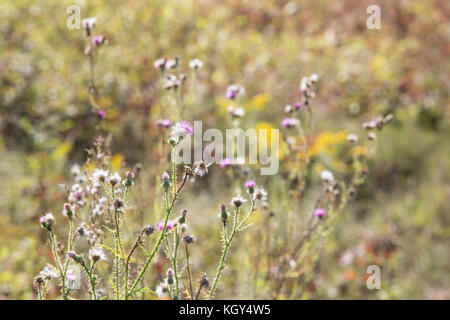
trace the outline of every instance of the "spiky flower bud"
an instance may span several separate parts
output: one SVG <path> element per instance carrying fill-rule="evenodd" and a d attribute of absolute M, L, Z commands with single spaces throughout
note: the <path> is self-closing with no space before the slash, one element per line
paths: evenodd
<path fill-rule="evenodd" d="M 194 237 L 191 235 L 186 235 L 184 238 L 185 242 L 188 244 L 190 244 L 194 242 Z"/>
<path fill-rule="evenodd" d="M 171 185 L 169 179 L 170 181 L 170 177 L 168 173 L 166 172 L 165 171 L 162 175 L 162 187 L 167 190 L 169 189 L 170 185 Z"/>
<path fill-rule="evenodd" d="M 142 230 L 143 234 L 147 236 L 151 235 L 154 231 L 155 230 L 153 226 L 148 224 L 149 225 L 145 225 Z"/>

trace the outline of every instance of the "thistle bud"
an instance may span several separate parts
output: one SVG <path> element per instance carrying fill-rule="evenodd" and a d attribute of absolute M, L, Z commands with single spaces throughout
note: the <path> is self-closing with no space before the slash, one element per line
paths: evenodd
<path fill-rule="evenodd" d="M 123 208 L 125 205 L 124 201 L 118 198 L 114 200 L 114 207 L 117 209 Z"/>
<path fill-rule="evenodd" d="M 52 231 L 53 227 L 55 223 L 55 219 L 53 215 L 51 213 L 47 213 L 46 215 L 40 217 L 39 220 L 40 223 L 43 228 L 49 230 L 47 231 Z"/>
<path fill-rule="evenodd" d="M 172 138 L 169 138 L 168 142 L 171 146 L 175 146 L 177 143 L 178 142 L 176 138 L 174 137 L 170 137 Z"/>
<path fill-rule="evenodd" d="M 194 242 L 194 237 L 191 235 L 186 235 L 184 238 L 185 242 L 188 244 L 190 244 Z"/>
<path fill-rule="evenodd" d="M 226 209 L 225 203 L 221 205 L 221 210 L 220 217 L 224 225 L 226 225 L 228 218 L 229 215 Z"/>
<path fill-rule="evenodd" d="M 154 227 L 151 225 L 146 225 L 142 230 L 143 234 L 145 234 L 147 236 L 151 235 L 154 231 Z"/>
<path fill-rule="evenodd" d="M 84 263 L 82 256 L 78 255 L 73 251 L 69 251 L 68 253 L 68 257 L 73 260 L 77 263 L 82 264 Z"/>
<path fill-rule="evenodd" d="M 179 218 L 178 217 L 178 221 L 180 224 L 184 224 L 186 220 L 187 210 L 185 209 L 183 209 Z"/>
<path fill-rule="evenodd" d="M 168 173 L 166 172 L 165 171 L 162 175 L 162 187 L 167 190 L 170 186 L 170 177 Z"/>
<path fill-rule="evenodd" d="M 174 271 L 170 268 L 169 268 L 166 273 L 167 279 L 167 283 L 169 284 L 173 284 Z"/>

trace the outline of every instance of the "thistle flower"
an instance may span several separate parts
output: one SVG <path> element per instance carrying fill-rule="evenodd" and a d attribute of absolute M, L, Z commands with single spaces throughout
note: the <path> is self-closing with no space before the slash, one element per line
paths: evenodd
<path fill-rule="evenodd" d="M 180 217 L 178 217 L 178 222 L 181 224 L 185 223 L 186 219 L 187 211 L 186 209 L 183 209 L 181 213 Z"/>
<path fill-rule="evenodd" d="M 194 237 L 191 235 L 187 235 L 184 237 L 184 241 L 188 244 L 192 244 L 194 241 Z"/>
<path fill-rule="evenodd" d="M 99 185 L 103 184 L 106 180 L 108 176 L 108 172 L 109 171 L 98 168 L 96 169 L 95 169 L 91 179 L 94 184 L 99 184 Z"/>
<path fill-rule="evenodd" d="M 358 136 L 354 134 L 350 134 L 347 136 L 347 140 L 351 143 L 356 143 L 358 140 Z"/>
<path fill-rule="evenodd" d="M 225 93 L 226 98 L 230 100 L 234 100 L 238 95 L 241 95 L 245 93 L 245 89 L 242 86 L 235 84 L 232 85 L 228 86 L 226 90 L 226 95 Z"/>
<path fill-rule="evenodd" d="M 70 203 L 65 203 L 63 207 L 63 211 L 62 212 L 63 216 L 67 216 L 68 218 L 72 218 L 72 217 L 74 213 L 74 209 Z"/>
<path fill-rule="evenodd" d="M 369 132 L 367 136 L 369 140 L 372 140 L 373 141 L 377 139 L 377 136 L 375 132 Z"/>
<path fill-rule="evenodd" d="M 231 204 L 238 208 L 247 201 L 248 200 L 246 200 L 240 196 L 235 196 L 237 197 L 233 197 L 231 201 Z"/>
<path fill-rule="evenodd" d="M 194 59 L 190 60 L 189 67 L 192 69 L 196 70 L 203 67 L 203 62 L 200 60 L 196 58 L 197 59 Z"/>
<path fill-rule="evenodd" d="M 326 214 L 326 210 L 322 208 L 316 208 L 314 211 L 314 215 L 317 217 L 321 218 L 325 216 Z"/>
<path fill-rule="evenodd" d="M 133 180 L 135 177 L 135 175 L 133 171 L 129 170 L 126 173 L 126 178 L 123 182 L 122 184 L 126 187 L 132 187 L 134 185 L 134 181 Z"/>
<path fill-rule="evenodd" d="M 103 45 L 106 41 L 106 38 L 102 35 L 98 35 L 100 36 L 94 36 L 92 39 L 92 44 L 99 47 L 99 46 Z"/>
<path fill-rule="evenodd" d="M 175 226 L 175 221 L 173 220 L 168 220 L 166 225 L 166 229 L 167 231 L 173 229 Z M 158 223 L 157 227 L 158 231 L 162 231 L 163 229 L 165 220 L 160 220 Z"/>
<path fill-rule="evenodd" d="M 328 170 L 323 170 L 320 174 L 321 179 L 325 182 L 327 183 L 331 183 L 334 182 L 334 176 L 332 172 Z"/>
<path fill-rule="evenodd" d="M 165 65 L 167 61 L 167 59 L 165 58 L 159 58 L 161 59 L 157 59 L 154 63 L 154 67 L 162 72 L 163 71 L 165 70 Z"/>
<path fill-rule="evenodd" d="M 284 109 L 285 112 L 288 113 L 292 113 L 293 109 L 291 105 L 286 105 Z"/>
<path fill-rule="evenodd" d="M 167 60 L 165 64 L 165 68 L 166 70 L 173 69 L 177 67 L 179 62 L 179 57 L 175 57 L 174 59 Z"/>
<path fill-rule="evenodd" d="M 162 283 L 156 287 L 155 292 L 159 298 L 166 298 L 168 295 L 168 288 L 167 284 L 163 283 Z"/>
<path fill-rule="evenodd" d="M 89 250 L 89 259 L 93 262 L 95 263 L 99 261 L 107 261 L 107 258 L 102 248 L 98 246 L 95 246 Z"/>
<path fill-rule="evenodd" d="M 142 230 L 142 233 L 147 236 L 151 235 L 154 231 L 154 227 L 151 225 L 148 224 L 144 226 Z"/>
<path fill-rule="evenodd" d="M 192 126 L 189 122 L 185 121 L 181 121 L 183 122 L 178 122 L 173 125 L 172 127 L 171 136 L 174 137 L 179 138 L 188 136 L 192 135 L 193 131 L 193 127 Z"/>
<path fill-rule="evenodd" d="M 169 180 L 170 180 L 170 177 L 168 173 L 166 172 L 165 171 L 162 175 L 161 180 L 162 178 L 162 187 L 167 190 L 170 186 L 171 184 Z"/>
<path fill-rule="evenodd" d="M 109 177 L 108 179 L 110 184 L 113 186 L 114 186 L 119 183 L 121 182 L 121 178 L 119 174 L 116 172 L 110 176 Z"/>
<path fill-rule="evenodd" d="M 303 106 L 300 102 L 296 102 L 294 105 L 294 110 L 298 110 L 297 111 L 303 108 Z"/>
<path fill-rule="evenodd" d="M 282 126 L 286 128 L 291 128 L 296 126 L 299 125 L 300 121 L 298 119 L 290 118 L 286 118 L 282 120 Z"/>
<path fill-rule="evenodd" d="M 78 164 L 74 164 L 74 166 L 73 164 L 70 170 L 71 174 L 75 177 L 80 175 L 81 173 L 80 166 Z"/>
<path fill-rule="evenodd" d="M 55 219 L 52 213 L 48 213 L 38 219 L 42 227 L 50 231 L 52 230 L 54 225 L 55 225 Z"/>
<path fill-rule="evenodd" d="M 93 17 L 89 17 L 91 18 L 86 18 L 81 21 L 83 29 L 87 30 L 86 31 L 86 35 L 89 37 L 91 35 L 91 31 L 95 26 L 97 22 L 97 19 Z"/>
<path fill-rule="evenodd" d="M 106 112 L 103 110 L 98 110 L 97 112 L 97 116 L 99 120 L 103 120 L 106 116 Z"/>
<path fill-rule="evenodd" d="M 114 207 L 117 209 L 123 208 L 125 205 L 124 201 L 122 199 L 116 198 L 114 201 Z"/>
<path fill-rule="evenodd" d="M 234 106 L 229 106 L 228 108 L 228 112 L 230 113 L 232 117 L 237 118 L 242 118 L 245 114 L 245 110 L 242 108 L 234 108 Z"/>
<path fill-rule="evenodd" d="M 226 168 L 231 166 L 232 164 L 232 163 L 231 159 L 227 158 L 225 158 L 220 161 L 219 166 L 222 168 Z"/>
<path fill-rule="evenodd" d="M 268 193 L 262 188 L 256 188 L 254 194 L 255 199 L 263 201 L 267 201 L 267 197 Z"/>
<path fill-rule="evenodd" d="M 157 125 L 162 127 L 167 128 L 171 126 L 172 124 L 171 120 L 167 119 L 162 119 L 157 121 Z"/>
<path fill-rule="evenodd" d="M 39 273 L 41 277 L 45 279 L 46 280 L 50 280 L 54 278 L 58 278 L 59 276 L 58 272 L 56 270 L 53 266 L 49 265 L 46 265 L 43 270 Z"/>
<path fill-rule="evenodd" d="M 205 161 L 201 160 L 203 161 L 199 161 L 194 164 L 194 168 L 193 171 L 195 175 L 201 177 L 207 174 L 208 174 L 208 167 L 212 164 L 206 164 Z"/>

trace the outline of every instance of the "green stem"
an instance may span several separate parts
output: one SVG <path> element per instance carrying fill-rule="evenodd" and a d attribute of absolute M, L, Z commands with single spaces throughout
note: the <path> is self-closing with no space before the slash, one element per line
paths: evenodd
<path fill-rule="evenodd" d="M 61 266 L 60 260 L 59 260 L 56 248 L 56 241 L 55 236 L 53 230 L 50 231 L 51 235 L 51 243 L 52 251 L 55 261 L 58 270 L 62 279 L 62 296 L 64 300 L 67 300 L 66 292 L 65 287 L 65 275 Z"/>

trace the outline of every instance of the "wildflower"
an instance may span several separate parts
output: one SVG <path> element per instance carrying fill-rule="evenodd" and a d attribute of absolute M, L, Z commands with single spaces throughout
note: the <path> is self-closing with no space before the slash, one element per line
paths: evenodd
<path fill-rule="evenodd" d="M 102 248 L 98 246 L 95 246 L 89 250 L 89 259 L 93 262 L 95 263 L 99 261 L 107 261 L 107 258 Z"/>
<path fill-rule="evenodd" d="M 114 207 L 117 209 L 123 208 L 125 205 L 124 201 L 118 198 L 117 197 L 114 201 Z"/>
<path fill-rule="evenodd" d="M 166 272 L 166 276 L 169 278 L 173 278 L 174 276 L 174 272 L 170 267 Z"/>
<path fill-rule="evenodd" d="M 327 183 L 331 183 L 334 182 L 334 176 L 332 172 L 328 170 L 325 170 L 320 173 L 320 175 L 321 179 L 325 182 Z"/>
<path fill-rule="evenodd" d="M 298 111 L 299 110 L 303 108 L 302 104 L 300 102 L 296 102 L 294 105 L 294 110 Z"/>
<path fill-rule="evenodd" d="M 167 231 L 173 229 L 175 226 L 175 221 L 173 220 L 168 220 L 166 225 L 166 229 Z M 163 229 L 165 220 L 160 220 L 158 223 L 157 227 L 158 231 L 162 231 Z"/>
<path fill-rule="evenodd" d="M 49 265 L 46 265 L 43 270 L 39 273 L 41 277 L 42 277 L 46 280 L 50 280 L 54 278 L 58 278 L 59 276 L 58 272 L 56 270 L 53 266 Z"/>
<path fill-rule="evenodd" d="M 99 47 L 99 46 L 103 45 L 106 41 L 106 38 L 102 35 L 98 36 L 94 36 L 92 39 L 92 44 Z"/>
<path fill-rule="evenodd" d="M 284 109 L 284 110 L 286 113 L 290 113 L 294 110 L 293 109 L 291 105 L 286 105 Z"/>
<path fill-rule="evenodd" d="M 196 70 L 203 67 L 203 62 L 200 60 L 196 58 L 197 59 L 194 59 L 190 60 L 189 67 L 192 69 Z"/>
<path fill-rule="evenodd" d="M 187 235 L 184 237 L 184 241 L 188 244 L 190 244 L 194 242 L 194 237 L 191 235 Z"/>
<path fill-rule="evenodd" d="M 71 168 L 70 170 L 72 175 L 75 177 L 81 174 L 80 166 L 78 164 L 74 164 Z"/>
<path fill-rule="evenodd" d="M 164 283 L 162 283 L 156 287 L 155 292 L 159 298 L 166 298 L 168 294 L 168 286 Z"/>
<path fill-rule="evenodd" d="M 354 134 L 350 134 L 347 136 L 347 140 L 351 143 L 356 143 L 358 139 L 358 136 Z"/>
<path fill-rule="evenodd" d="M 142 233 L 146 235 L 147 236 L 151 235 L 154 231 L 154 227 L 151 225 L 148 224 L 144 226 L 142 230 Z"/>
<path fill-rule="evenodd" d="M 55 224 L 55 219 L 52 213 L 48 213 L 38 219 L 42 227 L 50 231 L 52 231 L 53 227 Z"/>
<path fill-rule="evenodd" d="M 302 77 L 300 84 L 300 91 L 302 92 L 306 92 L 308 88 L 308 78 L 306 77 Z"/>
<path fill-rule="evenodd" d="M 135 176 L 135 175 L 132 170 L 128 170 L 126 173 L 126 179 L 123 181 L 123 185 L 126 187 L 132 187 L 134 185 L 134 181 L 133 180 Z"/>
<path fill-rule="evenodd" d="M 199 161 L 194 164 L 194 168 L 193 171 L 195 175 L 201 177 L 207 174 L 208 174 L 208 167 L 212 164 L 206 164 L 205 161 L 201 160 L 203 161 Z"/>
<path fill-rule="evenodd" d="M 166 77 L 165 85 L 165 89 L 169 90 L 173 88 L 175 89 L 179 87 L 181 84 L 181 82 L 175 75 L 171 74 Z"/>
<path fill-rule="evenodd" d="M 86 235 L 86 223 L 82 222 L 84 223 L 79 224 L 81 225 L 77 227 L 76 231 L 80 237 L 84 237 L 82 236 Z"/>
<path fill-rule="evenodd" d="M 114 186 L 119 183 L 121 182 L 121 178 L 119 174 L 116 172 L 110 176 L 109 177 L 109 183 L 113 186 Z"/>
<path fill-rule="evenodd" d="M 238 95 L 241 95 L 245 93 L 245 89 L 242 86 L 235 84 L 232 85 L 228 86 L 226 90 L 226 95 L 225 93 L 226 98 L 230 100 L 234 100 Z"/>
<path fill-rule="evenodd" d="M 227 158 L 225 158 L 220 161 L 219 166 L 222 168 L 226 168 L 231 166 L 232 164 L 232 163 L 231 159 Z"/>
<path fill-rule="evenodd" d="M 297 119 L 291 118 L 286 118 L 282 120 L 282 126 L 286 128 L 291 128 L 296 126 L 301 122 Z"/>
<path fill-rule="evenodd" d="M 377 136 L 375 132 L 369 132 L 368 135 L 368 139 L 373 141 L 377 139 Z"/>
<path fill-rule="evenodd" d="M 166 128 L 170 127 L 172 123 L 171 120 L 167 119 L 160 119 L 162 120 L 158 120 L 157 125 L 162 127 Z"/>
<path fill-rule="evenodd" d="M 165 68 L 166 70 L 173 69 L 177 67 L 179 62 L 179 57 L 175 57 L 174 59 L 167 60 L 165 64 Z"/>
<path fill-rule="evenodd" d="M 230 114 L 231 112 L 232 117 L 238 118 L 242 118 L 245 114 L 245 110 L 242 108 L 238 108 L 234 109 L 234 107 L 230 106 L 233 108 L 229 108 Z"/>
<path fill-rule="evenodd" d="M 89 37 L 91 35 L 91 31 L 95 26 L 97 22 L 97 19 L 93 17 L 88 18 L 82 19 L 82 26 L 86 31 L 86 35 Z"/>
<path fill-rule="evenodd" d="M 314 74 L 310 75 L 309 79 L 310 83 L 314 83 L 318 81 L 318 75 L 316 73 L 312 73 Z"/>
<path fill-rule="evenodd" d="M 173 137 L 180 138 L 192 135 L 193 131 L 193 127 L 192 126 L 189 122 L 185 121 L 181 121 L 183 122 L 178 122 L 174 124 L 172 128 L 171 135 Z"/>
<path fill-rule="evenodd" d="M 165 65 L 167 61 L 167 59 L 165 58 L 159 58 L 161 59 L 157 59 L 154 63 L 154 67 L 159 70 L 162 71 L 166 70 L 165 69 Z"/>
<path fill-rule="evenodd" d="M 326 214 L 326 210 L 322 208 L 316 208 L 314 211 L 314 215 L 317 217 L 321 218 L 325 216 Z"/>
<path fill-rule="evenodd" d="M 98 110 L 97 112 L 97 116 L 99 119 L 100 120 L 104 119 L 106 116 L 106 112 L 103 110 Z"/>
<path fill-rule="evenodd" d="M 106 170 L 101 169 L 97 168 L 98 169 L 95 169 L 91 179 L 92 180 L 94 184 L 104 184 L 108 176 L 108 171 Z"/>
<path fill-rule="evenodd" d="M 251 194 L 255 193 L 254 192 L 254 188 L 256 187 L 256 183 L 252 180 L 245 182 L 245 187 L 248 188 L 248 192 Z"/>
<path fill-rule="evenodd" d="M 371 130 L 376 128 L 377 124 L 374 120 L 372 120 L 368 122 L 365 122 L 362 124 L 363 128 L 368 129 L 366 130 Z"/>
<path fill-rule="evenodd" d="M 168 173 L 166 172 L 165 171 L 162 175 L 161 180 L 162 178 L 162 187 L 167 190 L 170 186 L 170 177 Z"/>
<path fill-rule="evenodd" d="M 232 197 L 231 204 L 238 208 L 244 203 L 247 201 L 248 200 L 246 200 L 240 196 L 237 196 L 233 198 Z"/>
<path fill-rule="evenodd" d="M 264 201 L 264 203 L 267 199 L 267 197 L 268 193 L 262 188 L 256 188 L 254 194 L 255 199 Z"/>
<path fill-rule="evenodd" d="M 65 203 L 63 207 L 62 215 L 63 213 L 63 215 L 69 217 L 67 218 L 72 218 L 72 217 L 74 213 L 74 209 L 70 203 Z"/>
<path fill-rule="evenodd" d="M 84 262 L 82 256 L 78 255 L 73 251 L 69 251 L 67 254 L 69 258 L 80 264 L 83 264 Z"/>

